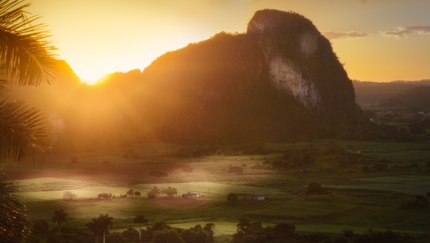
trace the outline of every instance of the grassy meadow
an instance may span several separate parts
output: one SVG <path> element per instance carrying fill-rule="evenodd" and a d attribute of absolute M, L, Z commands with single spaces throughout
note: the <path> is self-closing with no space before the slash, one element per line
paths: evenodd
<path fill-rule="evenodd" d="M 200 224 L 215 223 L 215 242 L 225 242 L 231 234 L 236 233 L 236 224 L 240 218 L 248 218 L 268 226 L 284 222 L 295 224 L 297 231 L 341 234 L 343 230 L 352 230 L 356 233 L 363 233 L 370 229 L 383 231 L 390 230 L 416 235 L 430 233 L 430 207 L 426 205 L 407 207 L 404 202 L 414 201 L 417 194 L 426 197 L 430 189 L 430 144 L 421 143 L 367 142 L 332 140 L 308 140 L 271 144 L 250 144 L 234 146 L 219 146 L 215 148 L 208 146 L 191 147 L 168 144 L 140 144 L 112 150 L 78 154 L 48 155 L 43 162 L 34 165 L 22 164 L 3 164 L 3 169 L 20 188 L 16 195 L 26 204 L 30 220 L 46 220 L 54 227 L 51 220 L 55 209 L 63 209 L 69 216 L 67 225 L 84 228 L 91 219 L 105 213 L 114 218 L 114 231 L 139 226 L 133 223 L 133 217 L 141 213 L 149 220 L 149 224 L 159 221 L 165 221 L 173 226 L 187 228 Z M 271 162 L 283 158 L 284 151 L 299 149 L 314 153 L 315 160 L 309 164 L 274 169 Z M 154 199 L 148 199 L 146 193 L 155 186 L 161 188 L 172 187 L 177 189 L 178 194 L 171 199 L 161 195 Z M 110 193 L 116 196 L 126 193 L 129 189 L 141 192 L 141 196 L 122 198 L 100 199 L 96 196 L 100 193 Z M 335 153 L 325 153 L 333 146 L 344 153 L 357 154 L 358 161 L 345 162 Z M 313 182 L 319 183 L 327 193 L 319 195 L 309 195 L 306 187 Z M 265 201 L 244 201 L 242 195 L 260 194 L 265 196 Z M 184 199 L 179 196 L 187 192 L 198 192 L 202 197 L 195 199 Z M 228 193 L 235 193 L 240 196 L 238 202 L 232 203 L 226 200 Z M 73 200 L 63 200 L 64 191 L 72 191 L 77 197 Z M 243 168 L 241 173 L 231 172 L 231 166 Z M 128 151 L 133 151 L 135 158 L 125 158 Z M 155 176 L 153 171 L 164 172 L 164 176 Z M 77 163 L 71 163 L 71 157 L 79 158 Z"/>

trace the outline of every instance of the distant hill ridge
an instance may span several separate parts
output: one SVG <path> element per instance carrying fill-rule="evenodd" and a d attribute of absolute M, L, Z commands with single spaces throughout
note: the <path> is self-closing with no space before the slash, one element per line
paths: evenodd
<path fill-rule="evenodd" d="M 384 82 L 380 82 L 364 81 L 354 80 L 353 83 L 357 99 L 357 103 L 364 105 L 379 104 L 380 101 L 391 98 L 391 97 L 407 92 L 411 89 L 418 87 L 426 86 L 430 86 L 430 79 L 423 79 L 425 80 L 408 81 L 398 80 L 400 81 Z"/>

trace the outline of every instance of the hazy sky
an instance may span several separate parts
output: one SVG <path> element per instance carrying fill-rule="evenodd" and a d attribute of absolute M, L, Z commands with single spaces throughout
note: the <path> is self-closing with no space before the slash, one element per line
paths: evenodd
<path fill-rule="evenodd" d="M 81 79 L 86 82 L 94 82 L 106 74 L 118 71 L 124 72 L 134 69 L 143 69 L 159 56 L 166 52 L 184 47 L 189 43 L 204 40 L 221 31 L 242 33 L 246 31 L 247 24 L 255 11 L 266 8 L 298 12 L 311 20 L 324 35 L 331 40 L 334 50 L 345 67 L 351 79 L 374 81 L 430 79 L 430 0 L 54 0 L 29 0 L 33 4 L 29 9 L 31 13 L 40 15 L 51 31 L 53 43 L 59 48 L 58 52 L 59 58 L 66 60 Z"/>

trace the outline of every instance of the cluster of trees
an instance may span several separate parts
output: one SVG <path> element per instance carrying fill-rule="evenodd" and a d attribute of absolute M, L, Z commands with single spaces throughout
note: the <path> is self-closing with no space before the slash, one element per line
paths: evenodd
<path fill-rule="evenodd" d="M 363 162 L 376 162 L 377 158 L 375 157 L 364 155 L 359 151 L 343 148 L 338 145 L 334 143 L 328 143 L 323 149 L 315 148 L 311 145 L 304 147 L 290 148 L 284 151 L 282 156 L 276 160 L 267 161 L 267 163 L 272 165 L 273 168 L 280 169 L 278 168 L 284 169 L 300 167 L 305 167 L 314 164 L 317 160 L 331 161 L 336 163 L 342 167 L 347 167 L 353 165 L 357 165 Z"/>
<path fill-rule="evenodd" d="M 141 196 L 141 195 L 140 191 L 136 191 L 133 189 L 129 189 L 126 193 L 126 195 L 131 197 L 134 196 Z"/>
<path fill-rule="evenodd" d="M 259 221 L 254 222 L 246 218 L 242 218 L 237 225 L 237 232 L 232 235 L 233 241 L 235 243 L 249 243 L 253 242 L 257 243 L 262 242 L 280 242 L 280 240 L 287 240 L 292 239 L 296 228 L 294 225 L 287 223 L 280 223 L 272 227 L 272 226 L 263 227 Z"/>
<path fill-rule="evenodd" d="M 302 148 L 299 148 L 295 149 L 291 149 L 284 151 L 283 156 L 281 159 L 274 160 L 271 165 L 275 168 L 293 168 L 299 166 L 307 166 L 312 164 L 315 163 L 316 158 L 315 157 L 315 151 L 314 151 L 310 149 Z"/>
<path fill-rule="evenodd" d="M 148 191 L 147 192 L 147 196 L 149 199 L 153 199 L 158 197 L 160 195 L 164 195 L 168 197 L 168 198 L 172 198 L 177 195 L 178 195 L 178 192 L 176 188 L 168 186 L 169 187 L 163 188 L 159 188 L 155 186 Z M 100 193 L 96 196 L 100 199 L 124 198 L 127 197 L 141 196 L 141 192 L 133 189 L 129 189 L 125 194 L 122 194 L 118 196 L 112 195 L 112 193 Z M 77 195 L 71 191 L 65 191 L 63 194 L 63 199 L 69 201 L 77 199 Z"/>
<path fill-rule="evenodd" d="M 430 83 L 428 79 L 424 81 L 416 82 L 394 82 L 386 84 L 373 84 L 375 90 L 377 90 L 379 86 L 384 86 L 396 90 L 396 93 L 390 93 L 389 95 L 381 96 L 381 100 L 377 102 L 380 107 L 387 112 L 379 117 L 377 115 L 373 110 L 364 110 L 364 116 L 386 123 L 380 127 L 382 131 L 386 131 L 385 135 L 388 139 L 407 141 L 414 141 L 418 139 L 415 135 L 426 134 L 426 129 L 430 128 L 430 119 L 427 115 L 430 111 Z M 395 127 L 385 124 L 395 122 L 403 125 Z M 364 86 L 361 83 L 357 86 Z M 399 87 L 403 87 L 403 89 L 398 89 Z"/>
<path fill-rule="evenodd" d="M 32 233 L 25 241 L 29 243 L 43 242 L 52 243 L 93 243 L 91 242 L 130 243 L 146 242 L 155 243 L 208 243 L 213 242 L 215 224 L 209 222 L 203 226 L 197 225 L 188 229 L 177 228 L 169 225 L 163 221 L 159 221 L 149 225 L 147 220 L 144 215 L 138 215 L 133 218 L 133 223 L 138 224 L 140 229 L 135 229 L 131 227 L 123 231 L 109 232 L 113 225 L 113 218 L 106 214 L 93 219 L 86 225 L 87 229 L 82 229 L 71 227 L 64 227 L 60 230 L 61 223 L 67 222 L 67 214 L 62 210 L 56 210 L 51 221 L 58 223 L 58 231 L 54 228 L 50 229 L 49 225 L 46 221 L 40 220 L 34 221 L 32 225 Z M 408 235 L 395 233 L 391 231 L 380 232 L 369 229 L 369 231 L 362 234 L 356 234 L 351 230 L 344 230 L 342 234 L 333 235 L 333 234 L 328 235 L 323 233 L 300 233 L 296 232 L 296 227 L 290 223 L 284 222 L 269 226 L 263 227 L 260 221 L 253 221 L 247 218 L 241 218 L 237 224 L 237 231 L 232 236 L 232 243 L 262 243 L 295 242 L 309 243 L 314 242 L 337 243 L 362 243 L 375 242 L 406 243 L 423 242 L 428 241 L 428 236 L 419 237 L 424 241 L 415 241 L 418 239 Z M 146 230 L 141 228 L 142 224 L 146 226 Z"/>
<path fill-rule="evenodd" d="M 137 196 L 141 196 L 141 192 L 139 191 L 135 191 L 134 189 L 130 189 L 125 193 L 127 194 L 120 194 L 119 196 L 113 195 L 110 193 L 99 193 L 98 196 L 99 199 L 106 199 L 117 198 L 121 198 Z"/>
<path fill-rule="evenodd" d="M 342 235 L 330 235 L 318 232 L 312 233 L 297 233 L 295 230 L 295 226 L 289 223 L 281 223 L 271 226 L 263 227 L 261 223 L 257 221 L 252 221 L 246 218 L 242 218 L 237 225 L 237 232 L 233 236 L 233 243 L 267 243 L 290 242 L 294 242 L 311 243 L 315 242 L 334 243 L 380 243 L 384 242 L 395 243 L 404 243 L 425 242 L 428 240 L 428 236 L 424 236 L 420 239 L 424 241 L 416 241 L 417 239 L 406 234 L 395 233 L 389 230 L 384 232 L 375 231 L 371 229 L 367 232 L 363 234 L 356 234 L 351 230 L 344 230 Z"/>
<path fill-rule="evenodd" d="M 163 194 L 167 196 L 168 198 L 172 198 L 178 194 L 177 189 L 169 186 L 166 188 L 161 188 L 161 189 L 156 186 L 155 185 L 152 189 L 147 192 L 147 196 L 149 199 L 153 199 L 157 197 L 161 194 Z"/>
<path fill-rule="evenodd" d="M 86 225 L 87 229 L 82 229 L 71 227 L 64 227 L 60 230 L 61 223 L 67 222 L 67 214 L 62 210 L 56 210 L 53 217 L 52 221 L 58 223 L 58 230 L 49 228 L 49 224 L 43 220 L 38 220 L 32 223 L 32 233 L 27 237 L 26 242 L 31 243 L 41 242 L 54 243 L 90 243 L 94 242 L 124 243 L 136 243 L 140 242 L 163 243 L 209 243 L 213 241 L 214 231 L 215 224 L 209 223 L 203 226 L 200 225 L 187 229 L 178 228 L 169 226 L 166 222 L 160 221 L 148 226 L 148 222 L 144 215 L 138 215 L 133 219 L 133 223 L 140 225 L 138 230 L 131 227 L 121 232 L 109 232 L 113 225 L 113 218 L 106 214 L 93 219 Z M 146 229 L 141 229 L 141 225 L 147 225 Z"/>

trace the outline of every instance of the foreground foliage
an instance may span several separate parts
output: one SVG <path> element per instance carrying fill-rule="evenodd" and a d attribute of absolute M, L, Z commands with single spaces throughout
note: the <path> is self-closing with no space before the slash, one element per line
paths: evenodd
<path fill-rule="evenodd" d="M 55 62 L 50 51 L 55 50 L 46 39 L 47 35 L 43 24 L 33 24 L 39 16 L 27 16 L 26 8 L 31 5 L 20 0 L 5 0 L 0 2 L 0 131 L 0 161 L 11 158 L 14 162 L 27 158 L 34 158 L 37 153 L 44 152 L 48 147 L 48 135 L 43 123 L 42 114 L 37 110 L 27 106 L 23 103 L 8 100 L 6 96 L 6 80 L 22 85 L 38 85 L 46 80 L 49 84 L 50 77 L 55 69 Z M 24 205 L 11 195 L 16 191 L 13 185 L 5 181 L 3 174 L 0 178 L 0 238 L 2 243 L 21 242 L 29 232 L 28 221 Z"/>
<path fill-rule="evenodd" d="M 6 243 L 21 242 L 30 232 L 29 221 L 27 217 L 25 205 L 18 200 L 13 194 L 16 190 L 15 186 L 12 183 L 6 182 L 6 179 L 4 175 L 0 175 L 0 238 L 2 243 Z"/>
<path fill-rule="evenodd" d="M 362 234 L 357 234 L 350 230 L 345 230 L 337 234 L 326 234 L 318 232 L 310 233 L 304 233 L 296 232 L 296 227 L 292 224 L 285 222 L 270 226 L 263 227 L 261 223 L 244 218 L 240 220 L 237 226 L 237 233 L 233 234 L 230 242 L 235 243 L 261 243 L 294 242 L 309 243 L 313 242 L 336 243 L 344 242 L 361 243 L 382 243 L 386 242 L 395 243 L 416 243 L 428 241 L 428 236 L 413 237 L 409 235 L 396 233 L 390 230 L 382 232 L 370 229 L 366 232 Z M 169 225 L 165 221 L 160 221 L 152 224 L 142 231 L 142 237 L 140 240 L 138 230 L 130 227 L 122 231 L 117 231 L 107 234 L 106 238 L 106 242 L 113 243 L 136 243 L 140 242 L 157 243 L 208 243 L 213 242 L 215 224 L 209 223 L 204 226 L 197 225 L 188 229 L 177 228 Z M 94 238 L 91 235 L 87 230 L 70 227 L 65 227 L 62 234 L 58 234 L 55 228 L 51 229 L 47 228 L 43 221 L 38 221 L 33 223 L 33 231 L 27 242 L 32 243 L 41 242 L 54 243 L 86 243 L 94 242 Z M 96 238 L 95 243 L 100 242 L 100 238 Z"/>

